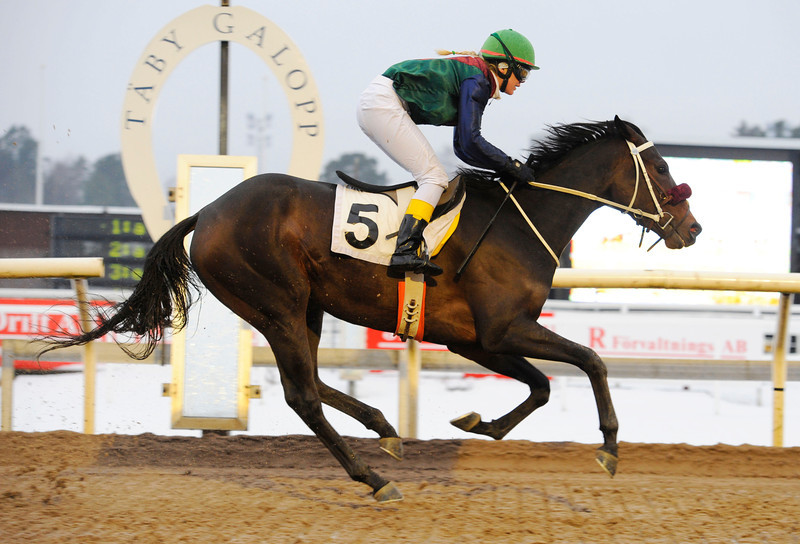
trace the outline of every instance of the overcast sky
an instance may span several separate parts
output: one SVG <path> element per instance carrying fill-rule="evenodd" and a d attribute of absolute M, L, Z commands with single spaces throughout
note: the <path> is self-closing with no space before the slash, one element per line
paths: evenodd
<path fill-rule="evenodd" d="M 796 0 L 637 1 L 627 0 L 417 1 L 390 2 L 358 0 L 321 1 L 231 0 L 259 12 L 285 31 L 302 51 L 320 91 L 325 121 L 326 138 L 324 163 L 348 152 L 364 152 L 379 159 L 394 181 L 408 179 L 359 131 L 354 112 L 357 97 L 372 78 L 397 61 L 434 56 L 434 49 L 478 49 L 489 33 L 509 26 L 527 35 L 535 47 L 537 64 L 541 66 L 514 95 L 489 104 L 484 119 L 484 137 L 513 156 L 519 156 L 546 124 L 611 118 L 616 114 L 637 124 L 653 141 L 675 143 L 730 143 L 731 132 L 742 120 L 761 125 L 781 119 L 800 126 L 800 31 L 800 2 Z M 18 124 L 28 126 L 43 146 L 45 156 L 57 159 L 82 155 L 92 160 L 120 150 L 121 105 L 132 70 L 148 44 L 169 21 L 202 4 L 220 5 L 196 0 L 0 0 L 0 132 Z M 196 51 L 174 71 L 159 99 L 153 133 L 161 178 L 174 177 L 176 153 L 215 154 L 217 150 L 219 45 L 211 44 Z M 260 170 L 283 171 L 288 165 L 290 127 L 287 102 L 269 69 L 249 49 L 234 43 L 231 47 L 230 154 L 257 155 L 257 148 L 248 141 L 247 114 L 272 116 Z M 437 151 L 450 148 L 451 128 L 425 129 Z"/>

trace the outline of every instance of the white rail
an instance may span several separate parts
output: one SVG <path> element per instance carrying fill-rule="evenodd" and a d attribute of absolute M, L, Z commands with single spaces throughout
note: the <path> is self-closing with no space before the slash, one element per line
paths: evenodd
<path fill-rule="evenodd" d="M 89 305 L 85 278 L 104 276 L 103 258 L 14 258 L 12 259 L 0 259 L 0 278 L 36 278 L 57 277 L 74 279 L 77 299 L 83 329 L 88 330 L 91 326 L 91 320 L 88 309 Z M 84 433 L 94 434 L 95 412 L 95 392 L 96 358 L 94 352 L 94 345 L 90 342 L 84 346 L 83 357 L 84 361 Z M 9 357 L 3 357 L 2 374 L 2 404 L 0 408 L 0 429 L 10 431 L 12 427 L 14 363 Z"/>
<path fill-rule="evenodd" d="M 784 392 L 787 374 L 786 351 L 787 330 L 791 311 L 791 293 L 800 293 L 800 273 L 779 274 L 673 271 L 665 270 L 606 270 L 558 269 L 554 275 L 553 288 L 646 288 L 775 292 L 781 294 L 780 299 L 776 332 L 774 339 L 772 370 L 773 384 L 773 446 L 783 447 L 784 413 Z M 417 423 L 418 376 L 421 365 L 421 356 L 414 340 L 410 340 L 405 360 L 400 366 L 400 385 L 399 428 L 407 432 L 403 436 L 416 437 Z"/>
<path fill-rule="evenodd" d="M 44 278 L 48 277 L 77 278 L 100 277 L 104 276 L 104 266 L 102 258 L 6 258 L 0 260 L 0 278 Z"/>
<path fill-rule="evenodd" d="M 690 272 L 655 270 L 598 270 L 558 269 L 553 280 L 553 287 L 566 288 L 648 288 L 749 291 L 781 293 L 774 343 L 772 368 L 773 382 L 773 446 L 783 446 L 784 410 L 784 391 L 787 373 L 786 354 L 787 331 L 791 310 L 791 293 L 800 293 L 800 274 L 774 274 L 707 272 Z M 103 259 L 0 259 L 0 278 L 51 277 L 83 278 L 103 276 Z M 416 437 L 418 405 L 418 380 L 421 363 L 420 350 L 411 343 L 400 366 L 401 402 L 398 425 L 403 436 Z M 88 344 L 85 353 L 85 384 L 84 433 L 94 433 L 94 377 L 95 359 L 92 346 Z M 2 430 L 11 429 L 11 385 L 14 370 L 12 365 L 3 364 L 2 395 Z M 87 307 L 85 284 L 82 280 L 76 280 L 76 287 L 83 325 L 88 327 L 88 316 L 84 312 Z"/>
<path fill-rule="evenodd" d="M 574 288 L 653 288 L 676 289 L 750 291 L 784 293 L 800 293 L 800 273 L 788 273 L 778 274 L 756 273 L 699 272 L 660 270 L 606 270 L 558 269 L 554 276 L 553 287 Z"/>

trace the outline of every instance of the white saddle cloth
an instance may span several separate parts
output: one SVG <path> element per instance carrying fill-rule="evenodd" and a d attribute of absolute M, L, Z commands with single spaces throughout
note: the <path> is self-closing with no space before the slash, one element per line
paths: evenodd
<path fill-rule="evenodd" d="M 337 185 L 332 234 L 331 252 L 346 255 L 365 261 L 388 266 L 396 245 L 396 237 L 402 217 L 415 191 L 414 186 L 378 193 L 365 192 L 341 185 Z M 436 255 L 446 239 L 454 229 L 466 196 L 465 192 L 459 203 L 445 214 L 435 219 L 425 228 L 424 238 L 432 256 Z"/>

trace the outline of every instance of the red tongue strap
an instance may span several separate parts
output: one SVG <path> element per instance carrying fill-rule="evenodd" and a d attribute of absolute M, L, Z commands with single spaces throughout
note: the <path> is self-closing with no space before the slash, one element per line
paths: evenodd
<path fill-rule="evenodd" d="M 682 202 L 687 199 L 692 195 L 692 191 L 688 184 L 683 183 L 674 187 L 668 191 L 670 198 L 667 203 L 672 205 L 676 205 Z"/>

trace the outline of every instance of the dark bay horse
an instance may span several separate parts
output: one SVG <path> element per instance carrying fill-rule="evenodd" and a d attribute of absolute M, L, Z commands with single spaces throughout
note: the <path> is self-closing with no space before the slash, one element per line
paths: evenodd
<path fill-rule="evenodd" d="M 550 390 L 547 377 L 524 358 L 528 357 L 573 364 L 588 374 L 595 396 L 603 442 L 598 451 L 598 461 L 612 476 L 616 469 L 618 424 L 608 387 L 606 366 L 594 351 L 555 334 L 537 322 L 551 286 L 558 256 L 590 213 L 605 203 L 625 208 L 635 221 L 658 234 L 671 249 L 692 245 L 701 230 L 669 172 L 667 164 L 638 128 L 617 118 L 609 122 L 551 126 L 548 137 L 533 148 L 529 161 L 543 186 L 519 186 L 512 194 L 542 237 L 538 239 L 521 213 L 510 202 L 505 205 L 463 274 L 456 282 L 454 275 L 506 195 L 497 182 L 477 172 L 467 172 L 467 195 L 457 230 L 435 259 L 446 273 L 428 281 L 424 339 L 446 346 L 453 352 L 530 386 L 530 395 L 508 414 L 489 422 L 475 414 L 453 421 L 461 429 L 500 439 L 528 415 L 548 401 Z M 195 215 L 177 224 L 158 241 L 147 256 L 142 278 L 130 297 L 102 318 L 97 329 L 59 342 L 56 346 L 83 344 L 113 331 L 139 334 L 145 358 L 168 327 L 181 328 L 198 279 L 222 302 L 266 337 L 276 358 L 287 402 L 344 467 L 351 478 L 370 486 L 377 501 L 388 501 L 403 498 L 395 486 L 367 466 L 323 416 L 322 403 L 348 414 L 379 435 L 381 448 L 398 459 L 403 454 L 400 438 L 381 412 L 321 382 L 317 370 L 317 354 L 324 312 L 352 323 L 383 331 L 395 331 L 397 314 L 397 280 L 388 277 L 385 267 L 330 252 L 335 185 L 298 179 L 287 175 L 265 174 L 246 180 Z M 194 230 L 189 257 L 184 250 L 184 237 Z"/>

